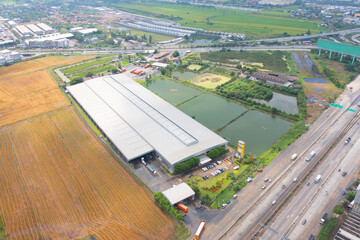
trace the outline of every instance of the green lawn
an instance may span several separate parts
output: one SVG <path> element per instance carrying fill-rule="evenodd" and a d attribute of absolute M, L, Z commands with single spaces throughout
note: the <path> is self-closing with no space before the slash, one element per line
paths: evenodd
<path fill-rule="evenodd" d="M 264 67 L 258 67 L 273 71 L 278 72 L 288 73 L 288 69 L 287 62 L 283 58 L 289 54 L 280 51 L 268 52 L 257 52 L 241 51 L 237 51 L 223 52 L 217 51 L 215 52 L 205 52 L 201 53 L 201 59 L 213 62 L 218 62 L 236 65 L 241 62 L 246 63 L 262 63 Z"/>
<path fill-rule="evenodd" d="M 195 70 L 196 71 L 201 69 L 203 67 L 200 65 L 192 64 L 188 66 L 189 71 L 190 70 L 194 70 L 193 71 Z"/>
<path fill-rule="evenodd" d="M 176 37 L 165 35 L 164 35 L 153 33 L 146 32 L 138 30 L 131 30 L 131 34 L 133 35 L 142 36 L 145 34 L 148 40 L 150 35 L 152 36 L 152 42 L 158 42 L 170 40 L 175 38 Z"/>
<path fill-rule="evenodd" d="M 81 64 L 75 65 L 71 67 L 63 69 L 62 71 L 65 75 L 65 73 L 69 73 L 81 70 L 85 68 L 91 67 L 96 65 L 103 64 L 109 62 L 114 58 L 112 57 L 102 57 L 104 58 L 94 59 L 96 60 L 87 61 Z"/>
<path fill-rule="evenodd" d="M 152 17 L 174 21 L 180 23 L 184 26 L 200 28 L 213 31 L 224 31 L 238 33 L 246 33 L 248 39 L 272 37 L 276 37 L 281 35 L 285 32 L 292 35 L 301 34 L 305 34 L 308 29 L 313 33 L 318 33 L 326 29 L 318 27 L 321 21 L 309 20 L 304 20 L 291 17 L 291 13 L 287 13 L 278 9 L 258 12 L 253 12 L 236 10 L 196 6 L 160 2 L 156 2 L 127 3 L 126 6 L 119 4 L 115 5 L 123 10 L 130 11 L 137 14 L 150 16 Z"/>

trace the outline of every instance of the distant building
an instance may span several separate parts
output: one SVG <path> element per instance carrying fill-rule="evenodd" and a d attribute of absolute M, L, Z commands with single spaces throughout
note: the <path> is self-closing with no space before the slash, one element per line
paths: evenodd
<path fill-rule="evenodd" d="M 77 32 L 83 35 L 88 35 L 94 33 L 98 31 L 98 29 L 94 28 L 90 28 L 86 29 L 82 29 L 75 32 Z"/>
<path fill-rule="evenodd" d="M 152 64 L 153 69 L 154 68 L 157 68 L 162 69 L 160 68 L 165 68 L 169 65 L 165 63 L 156 62 Z"/>
<path fill-rule="evenodd" d="M 24 42 L 26 47 L 29 48 L 51 48 L 58 47 L 62 48 L 67 47 L 69 46 L 69 42 L 68 39 L 74 37 L 74 35 L 70 33 L 65 33 L 67 34 L 60 34 L 53 36 L 44 37 L 40 38 L 29 39 L 25 41 Z"/>
<path fill-rule="evenodd" d="M 269 72 L 261 71 L 259 72 L 255 72 L 250 75 L 250 79 L 252 80 L 265 82 L 265 83 L 278 85 L 281 86 L 289 86 L 290 84 L 291 83 L 299 79 L 298 78 L 296 75 L 290 75 L 281 73 Z"/>
<path fill-rule="evenodd" d="M 42 23 L 37 23 L 39 24 L 35 24 L 44 31 L 45 31 L 46 34 L 53 33 L 55 32 L 54 29 L 47 25 L 48 24 Z"/>
<path fill-rule="evenodd" d="M 1 51 L 0 52 L 0 65 L 2 65 L 6 63 L 10 63 L 21 60 L 22 58 L 21 54 L 19 52 L 13 51 L 11 51 L 6 49 Z"/>
<path fill-rule="evenodd" d="M 16 27 L 17 31 L 24 37 L 27 38 L 33 36 L 33 34 L 31 30 L 24 25 L 19 25 L 17 26 Z"/>
<path fill-rule="evenodd" d="M 40 35 L 44 34 L 45 32 L 37 26 L 34 24 L 28 24 L 27 27 L 28 28 L 35 34 Z"/>
<path fill-rule="evenodd" d="M 11 20 L 9 21 L 8 22 L 9 26 L 12 28 L 18 25 L 17 24 L 15 21 Z"/>
<path fill-rule="evenodd" d="M 166 52 L 162 52 L 154 55 L 154 59 L 160 59 L 164 57 L 169 55 L 171 53 L 168 51 L 164 51 Z"/>

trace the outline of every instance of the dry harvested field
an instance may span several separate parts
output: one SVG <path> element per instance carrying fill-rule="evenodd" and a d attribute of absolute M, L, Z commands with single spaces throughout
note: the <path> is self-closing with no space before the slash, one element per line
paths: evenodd
<path fill-rule="evenodd" d="M 99 239 L 170 239 L 174 231 L 174 224 L 155 206 L 151 197 L 120 165 L 110 151 L 105 147 L 82 121 L 74 111 L 73 107 L 70 106 L 0 128 L 0 212 L 5 228 L 5 234 L 9 234 L 9 239 L 79 239 L 91 235 Z"/>
<path fill-rule="evenodd" d="M 68 104 L 55 83 L 51 78 L 46 69 L 50 67 L 65 64 L 69 64 L 83 60 L 85 58 L 81 56 L 72 57 L 54 56 L 50 56 L 16 64 L 6 67 L 0 67 L 0 126 L 4 125 L 45 112 L 64 106 Z M 86 59 L 90 57 L 85 57 Z"/>

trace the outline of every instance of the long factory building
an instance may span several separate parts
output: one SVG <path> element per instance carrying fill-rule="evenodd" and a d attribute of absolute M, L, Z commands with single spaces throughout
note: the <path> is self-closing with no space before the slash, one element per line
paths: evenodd
<path fill-rule="evenodd" d="M 116 147 L 120 154 L 128 161 L 136 160 L 148 154 L 155 153 L 159 160 L 167 166 L 169 170 L 173 172 L 176 164 L 184 161 L 193 157 L 198 157 L 203 158 L 206 152 L 217 147 L 227 145 L 227 141 L 161 98 L 127 76 L 119 74 L 92 79 L 79 84 L 67 87 L 67 90 L 84 110 L 112 144 Z"/>

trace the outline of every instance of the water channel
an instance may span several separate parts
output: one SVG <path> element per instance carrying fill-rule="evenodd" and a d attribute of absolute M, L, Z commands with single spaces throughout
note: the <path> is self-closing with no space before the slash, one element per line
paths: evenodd
<path fill-rule="evenodd" d="M 232 145 L 236 146 L 238 140 L 242 140 L 246 142 L 245 151 L 249 153 L 259 155 L 269 149 L 283 134 L 287 132 L 290 127 L 291 123 L 278 117 L 273 117 L 267 114 L 257 111 L 252 110 L 243 114 L 247 109 L 243 106 L 214 95 L 203 93 L 200 91 L 184 85 L 165 79 L 159 78 L 146 86 L 152 91 L 157 94 L 170 103 L 175 105 L 181 103 L 178 108 L 208 128 L 214 130 L 224 127 L 218 134 L 228 140 Z M 243 115 L 236 120 L 242 113 Z M 229 124 L 232 120 L 233 122 Z"/>

